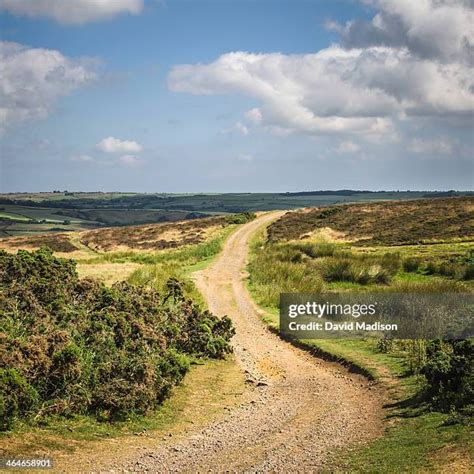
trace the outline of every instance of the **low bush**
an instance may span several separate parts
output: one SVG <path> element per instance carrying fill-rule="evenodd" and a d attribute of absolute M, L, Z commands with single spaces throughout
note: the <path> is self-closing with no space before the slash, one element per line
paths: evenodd
<path fill-rule="evenodd" d="M 248 212 L 244 212 L 227 216 L 225 217 L 227 223 L 230 224 L 243 224 L 251 221 L 256 218 L 256 214 L 251 212 L 246 211 Z"/>
<path fill-rule="evenodd" d="M 430 395 L 432 404 L 438 408 L 448 411 L 453 409 L 460 410 L 468 407 L 474 401 L 474 344 L 472 340 L 462 340 L 445 342 L 437 340 L 431 342 L 427 345 L 426 354 L 426 362 L 420 372 L 425 376 L 428 387 L 428 394 Z"/>
<path fill-rule="evenodd" d="M 416 258 L 408 258 L 403 261 L 403 270 L 406 272 L 416 272 L 419 270 L 421 263 L 420 259 Z"/>
<path fill-rule="evenodd" d="M 466 266 L 462 275 L 462 279 L 467 281 L 468 280 L 473 280 L 474 278 L 474 264 L 470 264 Z"/>
<path fill-rule="evenodd" d="M 35 252 L 20 251 L 15 255 L 0 251 L 0 406 L 1 430 L 10 429 L 17 419 L 40 420 L 50 415 L 68 416 L 78 414 L 92 415 L 101 420 L 123 419 L 133 414 L 143 414 L 159 405 L 169 395 L 171 388 L 182 379 L 193 357 L 223 358 L 231 349 L 228 343 L 234 332 L 229 318 L 219 319 L 207 311 L 203 311 L 184 296 L 181 282 L 171 278 L 162 292 L 122 282 L 109 288 L 98 282 L 78 279 L 74 261 L 55 258 L 50 250 L 42 249 Z"/>

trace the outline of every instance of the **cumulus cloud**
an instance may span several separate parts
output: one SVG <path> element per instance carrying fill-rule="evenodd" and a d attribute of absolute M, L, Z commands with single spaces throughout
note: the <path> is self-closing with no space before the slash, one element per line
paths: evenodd
<path fill-rule="evenodd" d="M 110 136 L 106 138 L 97 143 L 96 148 L 104 152 L 109 153 L 137 153 L 143 151 L 143 147 L 135 141 L 129 140 L 123 140 Z"/>
<path fill-rule="evenodd" d="M 371 21 L 350 21 L 343 25 L 338 25 L 332 21 L 327 23 L 328 28 L 341 32 L 344 47 L 364 48 L 374 46 L 386 46 L 400 48 L 406 48 L 413 54 L 423 59 L 437 59 L 446 62 L 472 62 L 474 50 L 474 11 L 470 0 L 365 0 L 365 3 L 373 6 L 379 10 Z"/>
<path fill-rule="evenodd" d="M 271 132 L 281 135 L 296 132 L 314 135 L 329 134 L 348 134 L 359 135 L 373 141 L 380 141 L 382 137 L 396 137 L 396 126 L 399 121 L 417 117 L 469 117 L 474 110 L 474 82 L 472 72 L 466 59 L 472 44 L 472 29 L 468 25 L 472 10 L 466 2 L 420 0 L 416 2 L 408 1 L 370 0 L 380 11 L 371 22 L 364 22 L 366 28 L 378 27 L 381 31 L 392 31 L 392 41 L 375 35 L 358 40 L 355 34 L 355 21 L 345 25 L 327 24 L 331 29 L 341 31 L 341 42 L 311 54 L 296 54 L 233 52 L 222 55 L 209 64 L 189 64 L 174 66 L 168 77 L 168 86 L 172 91 L 203 95 L 239 93 L 255 99 L 259 105 L 245 114 L 247 120 L 260 124 Z M 387 15 L 404 25 L 394 32 L 395 26 L 388 26 Z M 435 31 L 439 34 L 435 41 L 430 40 Z"/>
<path fill-rule="evenodd" d="M 131 167 L 135 167 L 140 166 L 143 164 L 143 160 L 134 155 L 124 155 L 119 158 L 119 163 L 125 166 Z"/>
<path fill-rule="evenodd" d="M 242 122 L 238 121 L 232 127 L 222 130 L 222 133 L 227 134 L 237 134 L 247 136 L 249 133 L 249 128 L 245 125 Z"/>
<path fill-rule="evenodd" d="M 144 0 L 38 0 L 0 0 L 0 10 L 5 10 L 14 15 L 33 17 L 48 17 L 65 24 L 80 24 L 97 21 L 108 20 L 122 13 L 139 14 L 143 10 L 144 4 Z"/>
<path fill-rule="evenodd" d="M 207 95 L 239 92 L 261 101 L 261 107 L 253 110 L 250 116 L 268 126 L 286 130 L 313 133 L 359 133 L 377 135 L 393 132 L 392 118 L 413 115 L 455 115 L 472 111 L 474 107 L 473 81 L 469 69 L 459 64 L 440 64 L 432 61 L 415 58 L 405 49 L 379 47 L 346 50 L 336 45 L 313 54 L 298 55 L 268 54 L 257 54 L 238 52 L 224 54 L 212 63 L 204 65 L 182 65 L 174 67 L 168 77 L 169 88 L 173 91 Z"/>
<path fill-rule="evenodd" d="M 62 55 L 59 51 L 40 48 L 32 48 L 13 42 L 0 41 L 0 132 L 4 132 L 8 128 L 14 124 L 31 119 L 45 118 L 50 114 L 58 98 L 69 94 L 76 89 L 89 83 L 96 78 L 96 73 L 90 61 L 71 59 Z"/>

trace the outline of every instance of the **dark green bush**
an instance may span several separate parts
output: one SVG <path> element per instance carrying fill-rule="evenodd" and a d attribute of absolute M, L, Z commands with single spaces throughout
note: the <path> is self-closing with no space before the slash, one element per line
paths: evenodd
<path fill-rule="evenodd" d="M 438 266 L 433 262 L 428 262 L 425 269 L 425 273 L 429 275 L 434 275 L 438 273 Z"/>
<path fill-rule="evenodd" d="M 429 394 L 431 398 L 433 405 L 446 411 L 454 408 L 458 410 L 469 406 L 474 399 L 474 343 L 470 340 L 464 340 L 445 342 L 435 340 L 428 343 L 426 354 L 427 360 L 421 371 L 427 381 Z"/>
<path fill-rule="evenodd" d="M 421 263 L 420 259 L 411 257 L 406 259 L 403 262 L 403 270 L 406 272 L 416 272 L 419 270 Z"/>
<path fill-rule="evenodd" d="M 468 280 L 473 280 L 474 278 L 474 264 L 470 264 L 465 267 L 462 275 L 462 279 L 467 281 Z"/>
<path fill-rule="evenodd" d="M 255 213 L 246 211 L 247 212 L 243 212 L 236 214 L 231 215 L 226 217 L 226 222 L 230 224 L 243 224 L 251 221 L 256 218 L 256 214 Z"/>
<path fill-rule="evenodd" d="M 20 416 L 33 410 L 38 406 L 38 394 L 34 388 L 14 369 L 0 369 L 0 430 L 5 430 L 10 429 L 15 420 Z"/>
<path fill-rule="evenodd" d="M 221 358 L 230 351 L 229 341 L 234 332 L 229 318 L 219 319 L 184 298 L 181 283 L 171 279 L 163 296 L 153 289 L 121 283 L 109 288 L 93 280 L 78 280 L 74 261 L 55 258 L 50 250 L 42 249 L 36 252 L 19 251 L 17 256 L 0 251 L 0 398 L 1 429 L 9 429 L 17 418 L 27 419 L 32 414 L 37 420 L 50 415 L 86 414 L 109 420 L 121 419 L 131 414 L 143 414 L 156 407 L 169 395 L 171 388 L 183 378 L 192 357 L 206 357 Z"/>

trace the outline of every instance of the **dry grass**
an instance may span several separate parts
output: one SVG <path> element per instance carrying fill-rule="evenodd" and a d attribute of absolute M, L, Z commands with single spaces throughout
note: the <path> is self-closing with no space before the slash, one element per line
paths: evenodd
<path fill-rule="evenodd" d="M 89 248 L 99 252 L 106 251 L 149 250 L 160 250 L 170 248 L 177 248 L 186 245 L 197 244 L 204 241 L 217 229 L 225 225 L 225 219 L 218 217 L 187 221 L 139 226 L 129 226 L 125 227 L 101 229 L 82 233 L 80 242 Z"/>
<path fill-rule="evenodd" d="M 57 255 L 65 254 L 69 257 L 81 259 L 95 253 L 108 252 L 174 249 L 189 245 L 194 245 L 204 242 L 214 235 L 216 231 L 227 225 L 225 217 L 212 217 L 185 221 L 122 227 L 112 227 L 90 231 L 39 235 L 24 237 L 0 238 L 0 248 L 9 251 L 15 251 L 19 249 L 33 250 L 43 246 L 49 246 Z"/>
<path fill-rule="evenodd" d="M 142 267 L 143 266 L 137 263 L 128 262 L 126 263 L 108 263 L 86 264 L 77 264 L 77 270 L 80 278 L 92 278 L 96 280 L 104 282 L 108 286 L 120 281 L 125 281 L 133 272 Z"/>
<path fill-rule="evenodd" d="M 41 247 L 42 246 L 47 246 L 56 252 L 67 253 L 77 251 L 78 249 L 70 240 L 70 236 L 66 233 L 58 233 L 54 234 L 48 234 L 36 236 L 5 238 L 0 240 L 0 248 L 7 250 L 15 250 L 22 249 L 33 250 Z"/>

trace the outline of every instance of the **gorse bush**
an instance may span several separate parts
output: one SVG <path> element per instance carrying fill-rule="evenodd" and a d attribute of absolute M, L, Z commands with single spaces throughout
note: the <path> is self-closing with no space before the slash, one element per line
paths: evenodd
<path fill-rule="evenodd" d="M 454 409 L 458 410 L 467 408 L 474 402 L 474 343 L 470 340 L 463 340 L 446 342 L 435 340 L 428 343 L 426 350 L 426 361 L 421 370 L 427 381 L 429 394 L 433 405 L 446 411 Z"/>
<path fill-rule="evenodd" d="M 230 224 L 244 224 L 253 220 L 257 217 L 255 213 L 246 211 L 247 212 L 243 212 L 236 214 L 230 215 L 225 218 L 227 223 Z"/>
<path fill-rule="evenodd" d="M 123 283 L 117 284 L 109 288 L 98 282 L 78 279 L 73 261 L 55 258 L 49 250 L 42 249 L 34 252 L 19 251 L 16 256 L 0 251 L 0 406 L 1 430 L 10 429 L 17 418 L 42 420 L 49 415 L 68 416 L 78 414 L 92 415 L 101 420 L 123 419 L 133 414 L 143 414 L 159 405 L 169 394 L 172 387 L 182 379 L 189 367 L 190 360 L 195 357 L 221 358 L 231 350 L 229 341 L 234 332 L 229 318 L 219 319 L 185 299 L 180 281 L 170 279 L 163 292 Z"/>

